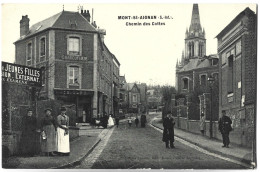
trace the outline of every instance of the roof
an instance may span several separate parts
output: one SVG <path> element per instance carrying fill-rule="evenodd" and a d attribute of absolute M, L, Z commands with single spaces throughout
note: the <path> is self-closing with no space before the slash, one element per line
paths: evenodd
<path fill-rule="evenodd" d="M 71 26 L 72 22 L 74 24 L 76 24 L 76 28 L 73 28 L 73 30 L 80 30 L 84 31 L 97 32 L 97 31 L 80 13 L 76 12 L 67 11 L 63 11 L 50 17 L 33 25 L 29 28 L 29 32 L 26 36 L 22 37 L 17 40 L 18 41 L 22 40 L 30 36 L 40 32 L 47 29 L 51 28 L 66 29 L 72 29 Z"/>
<path fill-rule="evenodd" d="M 125 76 L 119 76 L 119 79 L 120 83 L 121 83 L 125 82 L 126 84 L 126 81 Z"/>
<path fill-rule="evenodd" d="M 190 59 L 190 61 L 182 68 L 181 68 L 179 72 L 188 71 L 194 70 L 197 69 L 210 67 L 212 66 L 211 59 L 218 58 L 218 56 L 214 54 L 215 55 L 209 55 L 208 58 L 198 58 Z"/>
<path fill-rule="evenodd" d="M 227 32 L 234 27 L 234 26 L 242 17 L 246 15 L 250 15 L 255 14 L 248 6 L 246 9 L 241 12 L 227 25 L 216 37 L 217 38 L 221 37 L 222 36 Z"/>

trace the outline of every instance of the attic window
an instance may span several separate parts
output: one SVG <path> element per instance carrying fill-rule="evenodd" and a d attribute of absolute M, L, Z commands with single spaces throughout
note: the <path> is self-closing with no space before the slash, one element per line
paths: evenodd
<path fill-rule="evenodd" d="M 37 31 L 43 26 L 41 25 L 37 27 L 36 31 Z"/>

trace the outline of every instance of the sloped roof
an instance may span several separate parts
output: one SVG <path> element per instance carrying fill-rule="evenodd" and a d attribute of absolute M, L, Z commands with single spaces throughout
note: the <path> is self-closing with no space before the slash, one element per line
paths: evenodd
<path fill-rule="evenodd" d="M 212 66 L 211 61 L 212 59 L 216 58 L 216 59 L 218 58 L 217 55 L 213 54 L 215 55 L 210 55 L 209 58 L 202 58 L 202 59 L 200 58 L 190 59 L 189 63 L 187 64 L 181 69 L 180 70 L 179 72 L 188 71 L 194 70 L 196 69 L 210 67 Z"/>
<path fill-rule="evenodd" d="M 129 83 L 127 84 L 128 88 L 126 89 L 131 90 L 132 90 L 133 87 L 135 83 Z"/>
<path fill-rule="evenodd" d="M 255 15 L 255 14 L 248 6 L 246 9 L 241 12 L 227 25 L 227 26 L 215 37 L 219 39 L 221 37 L 227 32 L 233 28 L 231 27 L 235 27 L 234 26 L 243 16 L 248 15 Z"/>
<path fill-rule="evenodd" d="M 29 33 L 25 36 L 18 39 L 17 41 L 22 40 L 30 36 L 42 31 L 46 29 L 53 28 L 68 29 L 72 29 L 71 26 L 71 23 L 76 24 L 76 27 L 72 30 L 81 30 L 93 32 L 97 32 L 97 31 L 81 14 L 77 12 L 65 11 L 63 11 L 59 13 L 52 16 L 33 25 L 29 28 Z"/>
<path fill-rule="evenodd" d="M 125 76 L 119 76 L 119 79 L 120 83 L 126 82 Z"/>

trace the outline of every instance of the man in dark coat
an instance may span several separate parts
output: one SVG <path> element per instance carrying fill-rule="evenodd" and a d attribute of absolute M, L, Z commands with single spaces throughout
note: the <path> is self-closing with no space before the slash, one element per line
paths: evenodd
<path fill-rule="evenodd" d="M 227 116 L 226 117 L 226 113 L 225 110 L 222 110 L 222 116 L 219 120 L 218 125 L 219 123 L 219 131 L 221 132 L 223 140 L 223 146 L 221 147 L 227 147 L 228 149 L 230 141 L 229 138 L 229 133 L 232 129 L 231 125 L 232 123 L 231 119 Z"/>
<path fill-rule="evenodd" d="M 120 117 L 116 116 L 115 121 L 117 127 L 118 129 L 119 123 L 119 118 Z"/>
<path fill-rule="evenodd" d="M 171 148 L 175 148 L 174 143 L 173 145 L 174 139 L 174 128 L 175 122 L 173 118 L 172 119 L 172 114 L 170 113 L 168 113 L 166 118 L 164 119 L 163 124 L 164 129 L 163 132 L 163 139 L 162 139 L 166 144 L 166 148 L 169 148 L 169 143 L 170 141 L 170 146 Z"/>
<path fill-rule="evenodd" d="M 145 127 L 146 120 L 146 116 L 147 115 L 143 114 L 141 116 L 141 127 Z"/>
<path fill-rule="evenodd" d="M 104 128 L 107 128 L 108 122 L 108 116 L 106 112 L 105 112 L 103 117 L 102 118 L 102 123 Z"/>

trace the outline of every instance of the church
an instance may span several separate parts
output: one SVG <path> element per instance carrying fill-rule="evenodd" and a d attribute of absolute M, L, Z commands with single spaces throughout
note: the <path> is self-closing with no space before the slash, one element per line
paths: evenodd
<path fill-rule="evenodd" d="M 182 54 L 181 60 L 177 60 L 176 67 L 176 74 L 175 85 L 177 92 L 174 98 L 175 102 L 175 109 L 177 116 L 183 117 L 187 120 L 200 120 L 201 114 L 205 114 L 206 120 L 210 119 L 211 114 L 214 121 L 218 121 L 218 62 L 219 60 L 217 54 L 206 55 L 206 31 L 202 26 L 200 20 L 199 8 L 198 4 L 193 4 L 192 14 L 190 26 L 186 29 L 184 50 Z M 211 109 L 211 96 L 214 103 Z M 188 127 L 188 124 L 185 124 L 186 128 Z"/>

